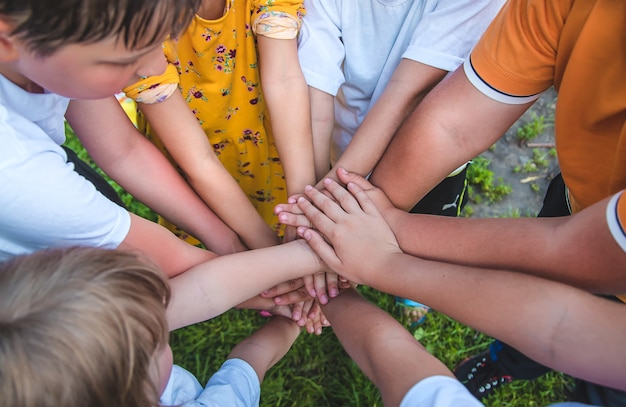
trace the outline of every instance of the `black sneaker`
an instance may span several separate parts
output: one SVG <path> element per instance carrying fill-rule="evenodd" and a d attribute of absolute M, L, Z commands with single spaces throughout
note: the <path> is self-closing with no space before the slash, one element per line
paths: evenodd
<path fill-rule="evenodd" d="M 454 373 L 458 380 L 462 382 L 471 393 L 479 400 L 487 397 L 504 384 L 509 383 L 513 380 L 512 376 L 508 375 L 501 371 L 492 361 L 489 350 L 473 357 L 468 358 L 461 362 L 455 369 Z"/>

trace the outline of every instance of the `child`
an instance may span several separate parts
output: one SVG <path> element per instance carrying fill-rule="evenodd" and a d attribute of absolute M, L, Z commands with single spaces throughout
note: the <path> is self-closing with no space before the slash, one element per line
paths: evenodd
<path fill-rule="evenodd" d="M 310 117 L 307 88 L 298 63 L 296 38 L 304 11 L 301 0 L 203 0 L 192 22 L 185 31 L 163 44 L 169 68 L 165 74 L 146 78 L 123 90 L 139 104 L 139 128 L 178 165 L 195 191 L 241 238 L 249 248 L 266 247 L 280 242 L 276 234 L 279 226 L 273 213 L 274 204 L 286 201 L 288 194 L 301 193 L 305 185 L 314 182 L 313 156 Z M 169 222 L 168 227 L 180 235 L 186 235 Z"/>
<path fill-rule="evenodd" d="M 381 188 L 396 206 L 408 207 L 417 201 L 451 170 L 492 146 L 519 117 L 551 86 L 557 91 L 554 129 L 559 165 L 562 175 L 553 179 L 545 196 L 539 224 L 552 222 L 548 217 L 561 217 L 576 213 L 626 188 L 626 89 L 622 75 L 626 68 L 626 55 L 623 36 L 626 26 L 625 2 L 566 0 L 548 2 L 541 0 L 509 0 L 491 24 L 462 66 L 434 88 L 400 128 L 371 176 L 372 183 Z M 495 376 L 502 384 L 514 379 L 532 379 L 548 371 L 501 342 L 495 342 L 488 352 L 473 356 L 455 370 L 480 398 L 502 386 L 484 388 Z M 515 258 L 500 240 L 488 245 L 480 236 L 454 232 L 453 240 L 456 247 L 467 247 L 469 241 L 480 242 L 480 248 L 462 254 L 480 257 L 484 255 L 499 263 L 538 271 L 535 239 L 531 229 L 516 229 L 518 236 L 511 245 L 524 248 Z M 588 285 L 596 278 L 610 274 L 610 269 L 580 267 L 575 263 L 574 270 L 584 271 L 582 287 L 594 290 Z M 626 406 L 626 393 L 621 393 L 611 405 Z M 449 249 L 439 258 L 450 259 L 462 251 Z M 571 257 L 568 251 L 557 263 L 567 262 Z M 565 244 L 566 240 L 551 242 L 551 246 Z M 413 174 L 419 174 L 419 182 L 414 181 Z M 488 236 L 499 239 L 499 232 Z"/>
<path fill-rule="evenodd" d="M 611 294 L 626 291 L 623 265 L 626 260 L 626 235 L 623 228 L 626 217 L 626 198 L 623 191 L 570 217 L 555 218 L 548 222 L 535 219 L 459 219 L 413 214 L 394 208 L 382 193 L 358 175 L 338 171 L 339 178 L 348 184 L 349 193 L 329 178 L 324 184 L 333 200 L 311 187 L 305 192 L 315 205 L 301 197 L 298 204 L 308 219 L 299 219 L 299 225 L 311 222 L 319 232 L 302 227 L 297 230 L 331 268 L 352 281 L 394 294 L 424 302 L 455 319 L 485 333 L 507 341 L 533 359 L 571 375 L 618 390 L 626 391 L 626 355 L 623 351 L 622 339 L 626 333 L 626 308 L 620 303 L 601 298 L 567 284 L 583 285 L 579 275 L 590 270 L 605 270 L 592 278 L 593 291 Z M 476 231 L 493 235 L 489 243 L 496 240 L 514 256 L 525 251 L 508 245 L 512 238 L 521 238 L 516 232 L 524 224 L 535 229 L 534 254 L 541 264 L 535 271 L 513 265 L 508 270 L 494 261 L 492 253 L 458 256 L 448 262 L 436 255 L 419 257 L 415 255 L 442 244 L 451 231 L 476 236 Z M 339 320 L 326 308 L 325 313 L 334 327 L 341 327 L 353 343 L 364 336 L 345 325 L 348 318 L 356 326 L 361 324 L 353 315 L 367 315 L 367 327 L 372 327 L 371 313 L 349 312 L 350 316 Z M 386 360 L 392 360 L 371 337 L 382 330 L 376 329 L 365 342 Z M 405 368 L 406 353 L 398 352 L 404 362 L 394 368 L 402 378 L 401 368 Z M 378 367 L 370 369 L 392 383 Z M 546 277 L 557 278 L 566 284 L 531 275 L 542 275 Z M 328 305 L 341 307 L 336 298 Z M 567 252 L 569 258 L 563 262 L 561 252 Z M 554 245 L 560 240 L 571 244 Z M 477 262 L 477 257 L 489 259 Z M 494 243 L 496 252 L 502 250 Z"/>
<path fill-rule="evenodd" d="M 307 15 L 303 22 L 298 51 L 301 66 L 310 89 L 317 178 L 335 178 L 335 170 L 340 166 L 365 176 L 371 172 L 402 122 L 435 84 L 461 64 L 503 4 L 504 0 L 412 0 L 400 2 L 346 0 L 342 1 L 306 0 Z M 411 212 L 455 216 L 459 214 L 465 202 L 465 164 L 454 171 L 417 204 L 412 208 Z M 406 314 L 406 319 L 414 325 L 422 321 L 429 307 L 398 297 L 396 301 Z M 413 178 L 419 179 L 419 173 L 412 173 Z"/>
<path fill-rule="evenodd" d="M 166 309 L 170 296 L 169 286 L 161 271 L 144 258 L 127 252 L 88 248 L 70 248 L 36 252 L 30 255 L 16 257 L 0 266 L 0 318 L 3 328 L 0 334 L 0 388 L 3 395 L 1 405 L 29 407 L 42 406 L 116 406 L 197 405 L 244 406 L 259 405 L 260 384 L 266 371 L 285 355 L 301 330 L 294 322 L 276 316 L 233 349 L 227 360 L 203 389 L 189 372 L 178 366 L 172 367 L 172 356 L 168 341 L 168 325 Z"/>
<path fill-rule="evenodd" d="M 476 407 L 483 406 L 454 376 L 452 372 L 439 360 L 431 354 L 401 325 L 392 317 L 362 297 L 354 290 L 346 290 L 322 308 L 332 324 L 334 332 L 350 356 L 379 389 L 385 406 L 411 407 L 415 406 L 432 407 Z M 568 287 L 567 291 L 575 293 L 588 304 L 593 304 L 595 310 L 602 313 L 606 310 L 622 318 L 624 313 L 619 307 L 605 300 L 594 298 L 589 294 Z M 610 352 L 598 347 L 594 340 L 579 348 L 583 351 L 574 355 L 582 355 L 592 348 L 594 355 L 605 355 Z M 553 404 L 552 407 L 581 407 L 590 405 L 570 402 Z M 525 308 L 519 308 L 509 315 L 508 321 L 516 321 Z M 522 349 L 531 349 L 532 341 L 525 342 L 523 337 L 517 341 Z M 493 332 L 503 332 L 505 324 L 490 327 Z M 608 333 L 624 333 L 624 329 L 614 326 Z M 598 370 L 598 364 L 591 360 L 589 364 Z M 544 316 L 545 312 L 539 311 L 536 316 Z M 575 368 L 582 373 L 586 368 Z M 482 317 L 478 316 L 472 321 L 479 321 Z M 566 358 L 572 359 L 570 352 Z M 587 318 L 593 314 L 586 313 Z M 469 311 L 473 308 L 465 306 Z"/>
<path fill-rule="evenodd" d="M 196 0 L 132 0 L 70 0 L 51 8 L 47 0 L 23 2 L 0 0 L 0 34 L 4 39 L 0 48 L 0 228 L 0 260 L 46 248 L 77 245 L 138 250 L 158 265 L 182 293 L 196 286 L 189 278 L 181 285 L 175 277 L 197 264 L 216 258 L 216 253 L 194 247 L 178 239 L 163 227 L 132 214 L 107 199 L 73 170 L 61 145 L 64 141 L 64 115 L 98 165 L 129 192 L 169 219 L 187 227 L 218 253 L 229 253 L 242 250 L 243 246 L 235 234 L 203 204 L 158 150 L 140 135 L 125 115 L 114 95 L 120 88 L 142 76 L 158 74 L 166 68 L 160 45 L 168 34 L 175 34 L 185 27 L 197 5 Z M 253 296 L 269 286 L 260 284 L 243 291 Z M 274 307 L 272 303 L 256 297 L 254 307 Z M 184 318 L 188 309 L 172 309 Z M 294 256 L 286 246 L 281 256 Z M 187 323 L 199 322 L 191 318 L 186 318 Z M 297 277 L 285 274 L 285 280 Z M 232 272 L 227 261 L 224 267 Z"/>

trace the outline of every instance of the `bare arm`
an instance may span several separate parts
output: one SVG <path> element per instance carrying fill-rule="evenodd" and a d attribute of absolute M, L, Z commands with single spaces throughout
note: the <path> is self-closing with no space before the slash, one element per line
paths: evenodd
<path fill-rule="evenodd" d="M 265 247 L 279 243 L 279 239 L 269 226 L 263 220 L 236 181 L 217 158 L 202 128 L 180 93 L 175 91 L 168 99 L 159 103 L 149 104 L 140 103 L 139 106 L 165 146 L 173 158 L 183 171 L 189 183 L 210 209 L 215 211 L 219 217 L 237 233 L 248 247 L 253 248 Z"/>
<path fill-rule="evenodd" d="M 311 109 L 311 114 L 315 167 L 315 172 L 316 180 L 320 180 L 328 171 L 330 167 L 330 160 L 331 142 L 334 123 L 334 96 L 313 87 L 309 87 L 309 94 Z"/>
<path fill-rule="evenodd" d="M 258 34 L 259 63 L 263 94 L 266 99 L 269 112 L 274 139 L 284 170 L 288 195 L 300 193 L 304 190 L 304 186 L 315 182 L 313 151 L 313 145 L 308 88 L 301 70 L 297 53 L 297 39 L 274 39 Z"/>
<path fill-rule="evenodd" d="M 444 76 L 447 72 L 412 60 L 402 59 L 395 71 L 381 96 L 368 113 L 356 132 L 350 143 L 333 168 L 325 177 L 336 178 L 336 168 L 341 167 L 365 176 L 370 173 L 380 159 L 394 135 L 405 119 L 409 115 L 425 96 Z"/>
<path fill-rule="evenodd" d="M 392 207 L 379 190 L 374 190 L 366 180 L 355 174 L 340 176 L 343 182 L 355 182 L 371 196 L 377 196 L 376 204 L 391 227 L 403 251 L 423 258 L 470 266 L 518 271 L 570 284 L 595 293 L 622 294 L 626 291 L 626 274 L 623 267 L 626 261 L 626 255 L 616 243 L 607 226 L 605 214 L 608 198 L 572 216 L 552 218 L 482 219 L 451 218 L 407 213 Z"/>
<path fill-rule="evenodd" d="M 461 266 L 425 260 L 401 252 L 391 230 L 366 194 L 354 184 L 349 185 L 358 200 L 334 182 L 328 185 L 341 207 L 313 188 L 307 192 L 317 207 L 324 209 L 324 215 L 303 198 L 298 203 L 320 231 L 330 240 L 332 247 L 318 234 L 310 230 L 303 231 L 304 236 L 330 267 L 354 281 L 369 285 L 385 292 L 422 302 L 465 324 L 506 342 L 545 365 L 590 381 L 621 389 L 626 389 L 626 371 L 622 368 L 626 362 L 626 353 L 622 352 L 621 338 L 626 334 L 625 311 L 623 304 L 618 304 L 564 284 L 521 273 Z M 626 291 L 626 279 L 622 278 L 615 290 Z"/>
<path fill-rule="evenodd" d="M 135 197 L 163 216 L 196 236 L 209 248 L 219 253 L 230 253 L 244 249 L 236 234 L 209 209 L 197 196 L 161 153 L 135 129 L 115 98 L 111 97 L 107 99 L 84 101 L 75 100 L 70 103 L 66 117 L 78 137 L 96 163 L 113 179 Z"/>
<path fill-rule="evenodd" d="M 408 210 L 436 185 L 455 169 L 484 151 L 500 137 L 531 104 L 509 105 L 494 101 L 481 93 L 469 82 L 461 66 L 450 76 L 441 81 L 424 99 L 415 110 L 404 122 L 392 140 L 370 178 L 373 184 L 381 188 L 390 199 L 394 205 L 402 209 Z"/>
<path fill-rule="evenodd" d="M 296 323 L 287 319 L 280 317 L 273 317 L 272 319 L 247 338 L 243 340 L 235 346 L 229 355 L 228 359 L 236 358 L 244 360 L 251 365 L 257 374 L 261 384 L 267 371 L 273 366 L 288 352 L 292 345 L 299 335 L 301 329 Z"/>
<path fill-rule="evenodd" d="M 380 389 L 384 406 L 398 406 L 409 389 L 418 382 L 427 377 L 437 375 L 453 376 L 449 369 L 431 354 L 400 324 L 396 320 L 379 308 L 362 297 L 352 288 L 343 292 L 323 307 L 323 311 L 330 322 L 337 337 L 347 352 L 365 374 Z"/>
<path fill-rule="evenodd" d="M 169 278 L 180 274 L 194 266 L 217 257 L 215 253 L 193 246 L 178 238 L 168 230 L 162 226 L 156 223 L 132 214 L 131 215 L 131 227 L 126 237 L 118 248 L 124 250 L 138 251 L 149 257 L 153 261 L 160 267 Z"/>
<path fill-rule="evenodd" d="M 171 330 L 216 317 L 236 305 L 279 283 L 296 278 L 321 272 L 323 264 L 303 240 L 298 240 L 266 248 L 252 250 L 218 257 L 198 265 L 171 279 L 172 297 L 168 311 L 168 318 Z"/>

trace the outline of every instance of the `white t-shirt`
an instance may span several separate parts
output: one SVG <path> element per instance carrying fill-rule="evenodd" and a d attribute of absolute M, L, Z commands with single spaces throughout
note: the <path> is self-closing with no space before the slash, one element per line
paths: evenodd
<path fill-rule="evenodd" d="M 379 0 L 375 1 L 333 0 L 305 0 L 306 13 L 299 39 L 299 60 L 308 85 L 335 96 L 335 125 L 331 160 L 333 164 L 345 149 L 364 117 L 383 92 L 391 76 L 402 58 L 413 60 L 447 71 L 453 71 L 462 63 L 502 5 L 505 0 Z"/>
<path fill-rule="evenodd" d="M 413 386 L 407 393 L 401 402 L 400 407 L 480 407 L 484 406 L 481 402 L 474 397 L 459 381 L 451 377 L 445 376 L 432 376 L 422 380 Z M 550 407 L 595 407 L 586 404 L 571 402 L 552 404 Z"/>
<path fill-rule="evenodd" d="M 239 359 L 228 359 L 210 379 L 204 389 L 191 373 L 179 366 L 174 365 L 167 385 L 161 397 L 160 403 L 164 406 L 199 407 L 245 407 L 258 406 L 260 401 L 260 382 L 253 368 L 246 361 Z"/>
<path fill-rule="evenodd" d="M 130 228 L 130 216 L 128 212 L 109 200 L 95 189 L 94 185 L 75 172 L 64 151 L 60 146 L 65 141 L 64 124 L 64 115 L 70 100 L 55 94 L 35 94 L 27 92 L 0 75 L 0 261 L 19 255 L 51 247 L 62 247 L 76 245 L 115 248 L 124 240 Z"/>

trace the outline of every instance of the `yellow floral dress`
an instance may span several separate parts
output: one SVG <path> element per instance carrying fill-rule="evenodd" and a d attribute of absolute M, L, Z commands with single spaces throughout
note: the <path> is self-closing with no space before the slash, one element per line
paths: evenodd
<path fill-rule="evenodd" d="M 278 232 L 280 228 L 273 210 L 277 203 L 286 202 L 286 187 L 282 168 L 272 137 L 268 111 L 261 89 L 255 33 L 266 35 L 273 30 L 277 33 L 274 37 L 279 39 L 282 31 L 299 29 L 304 10 L 301 1 L 261 0 L 227 0 L 223 17 L 216 20 L 206 20 L 197 16 L 184 33 L 164 44 L 164 52 L 170 65 L 164 75 L 147 78 L 125 89 L 126 95 L 142 103 L 142 95 L 160 86 L 176 84 L 204 130 L 220 161 L 237 181 L 264 220 Z M 167 154 L 164 147 L 143 116 L 139 114 L 137 118 L 139 129 Z M 183 232 L 164 220 L 159 220 L 179 236 L 186 238 Z"/>

